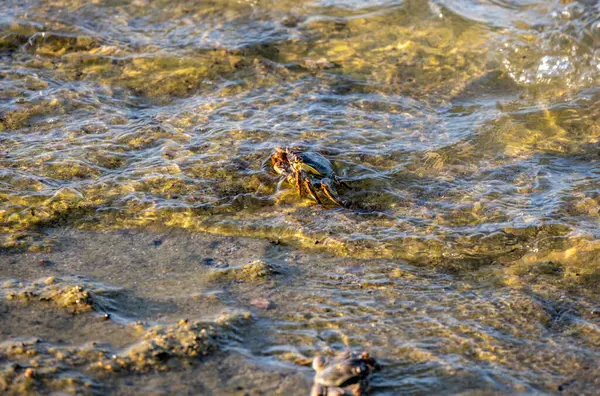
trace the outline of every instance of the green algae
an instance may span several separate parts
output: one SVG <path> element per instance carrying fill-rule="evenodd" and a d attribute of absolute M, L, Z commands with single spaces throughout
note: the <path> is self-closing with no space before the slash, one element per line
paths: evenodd
<path fill-rule="evenodd" d="M 289 62 L 310 63 L 317 58 L 324 65 L 335 67 L 332 72 L 355 78 L 364 79 L 374 84 L 381 84 L 380 89 L 387 91 L 396 90 L 412 95 L 424 96 L 435 90 L 436 94 L 450 96 L 456 94 L 469 82 L 485 73 L 488 67 L 485 57 L 480 57 L 487 52 L 492 37 L 486 31 L 475 25 L 462 30 L 453 27 L 444 22 L 422 21 L 417 28 L 411 24 L 403 11 L 398 11 L 374 16 L 352 18 L 341 23 L 335 20 L 316 20 L 305 24 L 303 28 L 310 34 L 328 38 L 304 46 L 294 43 L 284 44 L 279 54 L 279 58 Z"/>
<path fill-rule="evenodd" d="M 551 249 L 541 252 L 530 252 L 512 264 L 511 268 L 505 272 L 509 275 L 508 282 L 519 282 L 537 284 L 546 284 L 566 287 L 574 291 L 582 287 L 597 292 L 597 287 L 600 274 L 600 246 L 597 242 L 584 238 L 569 240 L 565 249 Z"/>
<path fill-rule="evenodd" d="M 0 131 L 7 131 L 19 129 L 31 125 L 30 121 L 36 118 L 51 115 L 65 114 L 62 106 L 55 100 L 49 100 L 38 104 L 33 104 L 25 108 L 4 112 L 0 117 Z"/>

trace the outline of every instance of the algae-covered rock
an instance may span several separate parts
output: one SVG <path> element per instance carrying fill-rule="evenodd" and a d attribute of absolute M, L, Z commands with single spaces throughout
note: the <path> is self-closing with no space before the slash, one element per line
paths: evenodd
<path fill-rule="evenodd" d="M 120 353 L 114 353 L 108 348 L 101 347 L 94 342 L 81 346 L 68 347 L 52 345 L 39 339 L 15 340 L 0 343 L 0 392 L 15 394 L 38 392 L 64 392 L 80 394 L 98 393 L 100 385 L 98 379 L 117 373 L 146 372 L 157 370 L 162 371 L 177 367 L 183 364 L 193 364 L 194 359 L 217 352 L 228 342 L 237 338 L 239 327 L 249 322 L 252 316 L 246 312 L 225 313 L 211 321 L 182 320 L 173 325 L 153 327 L 147 330 L 139 342 Z"/>
<path fill-rule="evenodd" d="M 34 300 L 50 302 L 59 307 L 68 309 L 75 313 L 82 313 L 94 310 L 96 301 L 104 291 L 100 288 L 92 283 L 78 279 L 63 279 L 50 277 L 29 283 L 31 282 L 11 280 L 5 281 L 0 287 L 0 295 L 9 300 L 29 302 Z"/>
<path fill-rule="evenodd" d="M 55 237 L 43 235 L 45 234 L 32 231 L 24 231 L 22 232 L 13 232 L 8 234 L 0 235 L 0 248 L 6 249 L 23 250 L 31 252 L 51 252 L 56 242 Z M 24 210 L 21 215 L 21 219 L 27 215 L 31 216 L 29 210 Z M 36 216 L 41 213 L 36 212 Z"/>
<path fill-rule="evenodd" d="M 236 279 L 244 281 L 249 281 L 267 278 L 274 274 L 278 273 L 277 269 L 272 265 L 262 260 L 256 260 L 242 267 L 237 271 L 235 271 L 235 275 Z"/>
<path fill-rule="evenodd" d="M 80 372 L 74 372 L 72 369 L 85 363 L 84 355 L 91 359 L 107 352 L 98 350 L 91 354 L 84 348 L 80 349 L 74 348 L 55 348 L 39 339 L 21 340 L 7 341 L 0 344 L 0 392 L 11 394 L 30 394 L 34 392 L 64 392 L 74 394 L 92 394 L 95 386 L 94 380 Z"/>
<path fill-rule="evenodd" d="M 208 355 L 217 351 L 222 347 L 224 341 L 233 336 L 237 329 L 237 325 L 247 322 L 251 318 L 251 314 L 243 312 L 220 317 L 213 322 L 191 321 L 186 319 L 180 320 L 177 324 L 167 327 L 157 326 L 148 330 L 140 343 L 136 344 L 124 353 L 107 362 L 102 362 L 101 367 L 109 371 L 129 370 L 139 372 L 144 372 L 152 370 L 166 370 L 179 365 L 186 360 Z"/>
<path fill-rule="evenodd" d="M 250 282 L 264 280 L 268 279 L 279 272 L 277 268 L 271 264 L 263 260 L 255 260 L 243 266 L 239 267 L 223 269 L 213 272 L 211 276 L 214 279 L 226 279 L 235 280 L 241 282 Z"/>
<path fill-rule="evenodd" d="M 64 392 L 72 394 L 93 394 L 93 384 L 92 380 L 78 375 L 74 376 L 63 374 L 57 377 L 55 368 L 49 367 L 32 368 L 30 367 L 25 368 L 17 364 L 9 364 L 0 368 L 0 390 L 6 394 L 30 394 L 33 392 L 40 392 L 44 390 L 50 390 Z"/>

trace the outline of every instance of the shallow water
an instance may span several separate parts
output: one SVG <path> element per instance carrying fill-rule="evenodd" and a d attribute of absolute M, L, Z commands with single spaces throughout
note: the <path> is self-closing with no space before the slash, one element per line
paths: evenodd
<path fill-rule="evenodd" d="M 3 2 L 0 6 L 0 260 L 1 300 L 0 389 L 17 392 L 143 393 L 148 392 L 287 393 L 310 387 L 312 370 L 297 363 L 299 359 L 346 348 L 367 349 L 384 365 L 372 380 L 372 393 L 595 393 L 600 376 L 600 9 L 598 1 L 217 1 Z M 336 189 L 348 207 L 321 206 L 300 196 L 268 169 L 268 157 L 278 146 L 296 146 L 325 154 L 347 185 Z"/>

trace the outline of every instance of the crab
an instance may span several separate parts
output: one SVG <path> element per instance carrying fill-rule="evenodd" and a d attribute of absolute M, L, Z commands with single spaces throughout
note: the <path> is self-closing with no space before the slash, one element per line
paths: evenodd
<path fill-rule="evenodd" d="M 312 367 L 316 371 L 311 396 L 359 396 L 366 395 L 368 390 L 369 384 L 368 382 L 370 374 L 379 367 L 374 358 L 370 357 L 368 352 L 363 352 L 359 353 L 348 351 L 343 351 L 332 357 L 328 358 L 322 355 L 316 355 L 312 362 Z"/>
<path fill-rule="evenodd" d="M 316 152 L 307 151 L 303 152 L 292 148 L 277 148 L 270 158 L 272 167 L 275 172 L 283 177 L 289 183 L 296 188 L 299 195 L 303 198 L 307 193 L 318 203 L 323 205 L 323 202 L 316 193 L 319 188 L 329 200 L 339 206 L 345 206 L 344 202 L 340 200 L 334 188 L 334 184 L 347 186 L 335 173 L 332 163 L 320 154 Z"/>

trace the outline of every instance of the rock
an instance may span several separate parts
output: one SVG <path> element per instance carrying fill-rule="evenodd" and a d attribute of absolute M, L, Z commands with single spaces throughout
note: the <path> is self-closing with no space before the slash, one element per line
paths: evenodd
<path fill-rule="evenodd" d="M 269 300 L 266 298 L 260 297 L 256 297 L 258 298 L 253 298 L 250 302 L 250 304 L 256 307 L 263 309 L 269 309 L 274 308 L 274 304 Z"/>

